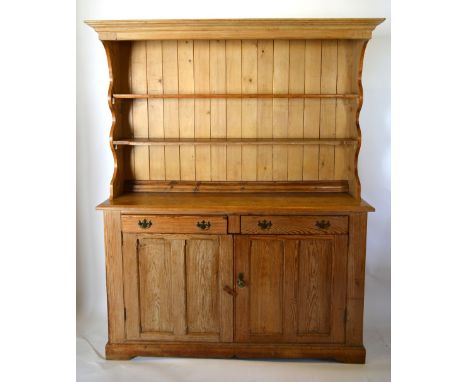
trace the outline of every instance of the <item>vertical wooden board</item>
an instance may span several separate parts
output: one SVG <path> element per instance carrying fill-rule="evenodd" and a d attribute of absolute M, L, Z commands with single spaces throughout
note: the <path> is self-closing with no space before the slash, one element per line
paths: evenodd
<path fill-rule="evenodd" d="M 165 251 L 166 244 L 163 239 L 140 239 L 138 249 L 139 285 L 140 316 L 142 332 L 173 333 L 173 327 L 170 307 L 172 300 L 170 254 Z"/>
<path fill-rule="evenodd" d="M 241 50 L 241 40 L 226 40 L 226 89 L 227 93 L 240 94 L 242 91 Z M 227 138 L 238 138 L 242 136 L 241 128 L 242 124 L 242 105 L 240 99 L 228 99 L 226 102 L 226 112 L 227 118 L 226 122 Z M 241 172 L 242 166 L 241 155 L 242 157 L 242 148 L 239 146 L 232 146 L 227 146 L 226 152 L 227 162 L 226 178 L 230 181 L 240 181 L 242 178 Z"/>
<path fill-rule="evenodd" d="M 299 243 L 299 269 L 298 283 L 300 286 L 298 293 L 298 334 L 321 333 L 329 333 L 330 329 L 331 289 L 332 253 L 332 240 L 325 240 L 315 239 L 313 240 L 301 240 Z"/>
<path fill-rule="evenodd" d="M 131 55 L 131 76 L 132 92 L 139 94 L 147 94 L 146 58 L 146 41 L 137 41 L 133 43 Z M 132 111 L 133 132 L 135 138 L 148 138 L 149 131 L 148 128 L 148 103 L 146 99 L 133 100 Z M 141 180 L 145 180 L 149 179 L 149 150 L 147 146 L 139 146 L 134 148 L 134 171 L 135 179 Z"/>
<path fill-rule="evenodd" d="M 333 146 L 325 145 L 319 145 L 319 180 L 334 180 L 334 168 L 335 150 Z"/>
<path fill-rule="evenodd" d="M 257 40 L 242 40 L 242 93 L 244 94 L 257 92 Z M 257 100 L 253 99 L 242 99 L 242 138 L 257 138 Z M 242 180 L 251 181 L 255 181 L 257 172 L 257 147 L 253 145 L 246 145 L 242 147 Z"/>
<path fill-rule="evenodd" d="M 274 40 L 274 53 L 273 76 L 273 93 L 287 94 L 289 87 L 289 40 Z M 273 138 L 287 138 L 288 134 L 288 99 L 273 99 Z M 275 145 L 273 148 L 273 179 L 278 181 L 287 180 L 288 176 L 287 172 L 288 168 L 287 161 L 287 146 L 283 145 Z"/>
<path fill-rule="evenodd" d="M 249 320 L 245 318 L 249 316 L 250 312 L 249 303 L 249 287 L 239 288 L 236 284 L 235 286 L 237 294 L 234 302 L 235 320 L 235 340 L 239 342 L 245 342 L 249 340 Z M 235 268 L 234 272 L 236 279 L 241 272 L 248 284 L 250 279 L 249 266 L 250 248 L 251 240 L 249 236 L 243 235 L 234 235 L 234 248 L 235 252 L 234 257 L 234 264 Z"/>
<path fill-rule="evenodd" d="M 312 180 L 317 180 L 319 171 L 319 145 L 304 145 L 303 169 L 303 181 Z"/>
<path fill-rule="evenodd" d="M 193 40 L 178 41 L 178 64 L 179 86 L 179 93 L 191 94 L 194 93 L 194 73 Z M 195 134 L 195 120 L 194 99 L 181 99 L 179 102 L 179 125 L 181 138 L 194 138 Z M 181 180 L 195 180 L 195 146 L 183 146 L 179 147 L 180 153 L 180 170 Z"/>
<path fill-rule="evenodd" d="M 322 40 L 307 40 L 305 44 L 305 93 L 314 94 L 319 94 L 321 91 L 321 56 Z M 319 138 L 320 134 L 320 99 L 304 99 L 304 138 Z M 303 180 L 318 180 L 319 147 L 316 145 L 304 145 L 303 172 Z"/>
<path fill-rule="evenodd" d="M 164 94 L 170 94 L 178 93 L 178 68 L 177 41 L 169 40 L 164 40 L 162 44 L 163 70 L 163 78 Z M 164 99 L 164 126 L 165 138 L 179 138 L 179 122 L 178 99 Z M 180 180 L 180 159 L 178 146 L 165 146 L 165 171 L 167 180 Z"/>
<path fill-rule="evenodd" d="M 350 345 L 354 345 L 358 346 L 362 345 L 363 337 L 362 327 L 363 323 L 364 296 L 365 280 L 366 242 L 367 220 L 367 213 L 350 215 L 349 220 L 349 247 L 347 267 L 347 272 L 348 276 L 347 281 L 347 309 L 346 332 L 346 343 Z"/>
<path fill-rule="evenodd" d="M 186 290 L 187 334 L 198 334 L 219 333 L 219 307 L 218 268 L 219 256 L 217 240 L 209 239 L 191 239 L 186 241 Z"/>
<path fill-rule="evenodd" d="M 234 323 L 233 318 L 234 311 L 233 310 L 233 297 L 222 289 L 226 286 L 233 288 L 233 241 L 233 235 L 223 235 L 218 237 L 219 243 L 219 283 L 218 288 L 219 292 L 220 318 L 220 342 L 233 342 L 233 327 Z"/>
<path fill-rule="evenodd" d="M 353 179 L 354 175 L 354 153 L 355 151 L 354 146 L 348 145 L 343 145 L 335 147 L 335 163 L 334 178 L 337 180 L 349 180 Z"/>
<path fill-rule="evenodd" d="M 290 43 L 290 57 L 289 80 L 289 93 L 304 93 L 304 81 L 305 49 L 305 40 L 292 40 Z M 304 99 L 289 99 L 288 126 L 288 138 L 303 138 L 304 134 Z M 303 146 L 299 145 L 292 145 L 288 147 L 288 179 L 293 181 L 302 180 L 303 170 Z"/>
<path fill-rule="evenodd" d="M 217 94 L 221 94 L 226 92 L 226 55 L 225 40 L 210 40 L 210 93 Z M 211 99 L 211 138 L 226 138 L 226 99 Z M 226 181 L 226 145 L 213 145 L 211 148 L 211 180 Z"/>
<path fill-rule="evenodd" d="M 324 40 L 322 43 L 322 61 L 321 94 L 336 94 L 337 68 L 337 40 Z M 320 138 L 335 138 L 336 106 L 336 99 L 321 99 L 320 124 Z M 334 179 L 334 157 L 335 151 L 333 146 L 321 145 L 319 149 L 319 180 L 329 180 Z"/>
<path fill-rule="evenodd" d="M 210 89 L 210 66 L 209 41 L 205 40 L 194 40 L 194 83 L 195 93 L 209 93 Z M 195 102 L 195 138 L 210 138 L 210 128 L 211 124 L 210 119 L 211 108 L 209 99 L 197 99 Z M 211 164 L 210 145 L 201 145 L 195 147 L 195 164 L 196 180 L 211 180 Z"/>
<path fill-rule="evenodd" d="M 283 301 L 284 305 L 283 314 L 283 323 L 284 337 L 293 341 L 297 336 L 297 315 L 299 307 L 298 306 L 298 292 L 301 286 L 298 284 L 299 264 L 298 248 L 299 244 L 299 240 L 284 240 L 284 269 L 283 292 Z"/>
<path fill-rule="evenodd" d="M 331 312 L 332 316 L 331 320 L 332 334 L 332 341 L 335 342 L 340 343 L 345 341 L 345 320 L 347 292 L 347 262 L 348 258 L 347 254 L 348 250 L 348 235 L 336 235 L 334 239 L 333 257 L 332 264 L 332 274 L 331 278 L 332 290 L 331 297 L 332 305 Z"/>
<path fill-rule="evenodd" d="M 260 93 L 272 93 L 273 89 L 273 40 L 260 40 L 258 43 L 258 60 L 257 91 Z M 273 134 L 273 99 L 260 99 L 258 103 L 257 137 L 262 138 L 272 138 Z M 257 158 L 257 180 L 270 181 L 273 179 L 273 146 L 269 145 L 262 145 L 258 147 Z"/>
<path fill-rule="evenodd" d="M 124 303 L 124 299 L 122 263 L 123 262 L 122 255 L 121 228 L 120 211 L 104 211 L 104 229 L 106 264 L 106 275 L 108 318 L 108 326 L 109 342 L 113 343 L 118 342 L 122 342 L 125 338 Z"/>
<path fill-rule="evenodd" d="M 162 61 L 162 46 L 161 41 L 147 41 L 147 72 L 148 94 L 163 94 L 163 83 L 162 72 L 163 68 Z M 148 110 L 149 138 L 164 138 L 164 120 L 163 116 L 164 106 L 162 99 L 148 99 Z M 165 180 L 165 170 L 164 147 L 160 146 L 149 146 L 149 178 L 152 180 Z"/>
<path fill-rule="evenodd" d="M 283 261 L 284 254 L 283 241 L 279 240 L 257 240 L 252 240 L 249 263 L 250 275 L 249 294 L 250 292 L 250 332 L 252 335 L 277 334 L 282 334 L 283 330 L 283 324 L 282 319 L 283 313 Z"/>
<path fill-rule="evenodd" d="M 137 245 L 138 247 L 137 236 L 134 234 L 123 234 L 122 242 L 123 264 L 123 276 L 124 294 L 126 314 L 126 340 L 138 340 L 140 337 L 140 318 L 139 309 L 138 286 L 138 275 L 137 252 Z"/>
<path fill-rule="evenodd" d="M 350 93 L 357 92 L 357 82 L 359 57 L 356 53 L 360 54 L 360 48 L 362 48 L 362 41 L 338 40 L 337 57 L 337 93 Z M 358 99 L 342 99 L 337 101 L 336 108 L 336 138 L 350 138 L 357 137 L 356 118 Z M 354 176 L 354 155 L 355 147 L 345 146 L 340 145 L 335 148 L 335 179 L 342 179 L 351 180 Z"/>
<path fill-rule="evenodd" d="M 185 240 L 175 240 L 175 239 L 168 242 L 169 248 L 166 248 L 166 251 L 171 250 L 171 266 L 172 272 L 171 276 L 172 300 L 172 313 L 174 329 L 174 334 L 177 336 L 182 336 L 187 334 L 186 300 L 186 285 Z"/>

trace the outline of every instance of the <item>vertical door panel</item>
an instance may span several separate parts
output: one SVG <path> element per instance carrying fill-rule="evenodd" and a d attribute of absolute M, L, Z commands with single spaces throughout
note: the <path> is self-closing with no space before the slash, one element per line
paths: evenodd
<path fill-rule="evenodd" d="M 247 285 L 243 288 L 237 288 L 236 309 L 236 340 L 243 342 L 286 342 L 337 343 L 344 342 L 344 316 L 346 289 L 346 273 L 347 237 L 343 235 L 314 237 L 306 236 L 297 237 L 287 236 L 270 237 L 254 236 L 236 237 L 235 274 L 243 273 Z"/>
<path fill-rule="evenodd" d="M 233 297 L 222 289 L 226 286 L 232 287 L 232 237 L 227 235 L 218 236 L 210 235 L 158 235 L 124 234 L 123 253 L 124 258 L 126 322 L 127 339 L 140 339 L 170 341 L 232 341 L 233 325 Z"/>

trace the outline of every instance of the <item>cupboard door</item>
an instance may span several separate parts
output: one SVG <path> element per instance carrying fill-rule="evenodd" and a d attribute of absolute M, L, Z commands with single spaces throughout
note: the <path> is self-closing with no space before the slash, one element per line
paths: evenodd
<path fill-rule="evenodd" d="M 126 334 L 128 340 L 197 341 L 213 341 L 228 342 L 232 341 L 233 323 L 233 297 L 222 289 L 226 286 L 232 287 L 232 237 L 227 235 L 167 235 L 145 234 L 123 234 L 124 285 L 126 316 Z"/>
<path fill-rule="evenodd" d="M 338 235 L 334 236 L 292 236 L 237 236 L 235 244 L 235 274 L 237 278 L 235 310 L 236 340 L 242 342 L 293 342 L 316 343 L 344 343 L 346 286 L 347 236 Z"/>

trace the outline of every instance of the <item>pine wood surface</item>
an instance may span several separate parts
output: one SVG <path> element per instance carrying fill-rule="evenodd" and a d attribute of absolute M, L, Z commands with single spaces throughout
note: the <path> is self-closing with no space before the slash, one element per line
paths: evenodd
<path fill-rule="evenodd" d="M 124 245 L 127 249 L 124 259 L 123 270 L 126 276 L 124 285 L 127 316 L 126 323 L 127 339 L 136 340 L 189 341 L 232 341 L 232 311 L 233 297 L 223 291 L 223 286 L 232 284 L 232 238 L 228 236 L 203 235 L 199 236 L 167 235 L 142 235 L 125 233 L 123 237 Z"/>
<path fill-rule="evenodd" d="M 237 343 L 214 343 L 206 342 L 192 343 L 188 342 L 184 343 L 168 342 L 130 342 L 114 344 L 108 343 L 106 346 L 106 358 L 112 360 L 127 360 L 137 356 L 172 357 L 196 357 L 219 358 L 242 358 L 249 359 L 262 358 L 266 359 L 273 358 L 310 358 L 330 360 L 334 360 L 345 363 L 353 363 L 360 364 L 365 363 L 366 351 L 363 346 L 352 346 L 329 344 L 285 344 L 281 343 L 275 344 L 263 343 L 259 344 Z"/>
<path fill-rule="evenodd" d="M 227 233 L 227 216 L 201 216 L 147 215 L 122 215 L 122 232 L 139 233 L 195 233 L 218 234 L 223 234 Z M 141 222 L 145 221 L 150 223 L 150 227 L 142 226 Z"/>
<path fill-rule="evenodd" d="M 236 322 L 235 340 L 242 342 L 272 342 L 345 343 L 346 272 L 347 236 L 312 237 L 308 236 L 277 236 L 273 237 L 241 235 L 236 237 L 235 268 L 235 275 L 243 274 L 246 286 L 242 288 L 236 287 L 237 294 L 235 302 Z"/>
<path fill-rule="evenodd" d="M 241 216 L 241 233 L 246 234 L 315 234 L 319 235 L 328 234 L 346 234 L 348 231 L 348 217 L 344 216 L 322 216 L 316 217 L 312 216 L 260 216 Z M 262 222 L 267 222 L 267 225 L 262 226 Z"/>
<path fill-rule="evenodd" d="M 262 214 L 266 215 L 282 213 L 286 214 L 309 213 L 324 213 L 329 212 L 335 214 L 346 212 L 370 212 L 375 210 L 363 200 L 356 200 L 348 194 L 316 194 L 286 193 L 264 194 L 200 193 L 132 193 L 123 195 L 112 200 L 107 200 L 98 206 L 97 209 L 107 210 L 136 211 L 146 211 L 154 213 L 195 214 L 210 214 L 221 215 L 230 213 L 239 214 Z"/>
<path fill-rule="evenodd" d="M 363 340 L 364 291 L 367 214 L 375 209 L 362 199 L 357 165 L 362 139 L 358 118 L 363 104 L 362 74 L 365 48 L 374 28 L 385 19 L 217 19 L 209 20 L 151 20 L 87 21 L 98 33 L 106 52 L 109 70 L 108 102 L 112 118 L 109 140 L 114 162 L 109 198 L 96 208 L 104 212 L 109 341 L 106 347 L 106 359 L 129 359 L 136 356 L 184 356 L 258 358 L 321 358 L 353 363 L 365 363 Z"/>
<path fill-rule="evenodd" d="M 90 20 L 84 21 L 97 31 L 101 40 L 124 40 L 185 39 L 269 39 L 274 38 L 278 39 L 337 38 L 343 38 L 356 39 L 371 38 L 373 29 L 386 19 L 380 18 L 344 18 L 338 19 L 324 18 L 322 19 L 237 19 L 171 20 Z"/>
<path fill-rule="evenodd" d="M 115 165 L 111 198 L 125 192 L 123 183 L 143 181 L 159 184 L 164 181 L 345 181 L 351 194 L 358 198 L 361 191 L 357 171 L 357 153 L 360 142 L 358 115 L 362 102 L 362 88 L 360 81 L 366 39 L 297 39 L 271 39 L 166 40 L 104 41 L 107 50 L 111 80 L 109 91 L 109 103 L 113 117 L 111 142 Z"/>

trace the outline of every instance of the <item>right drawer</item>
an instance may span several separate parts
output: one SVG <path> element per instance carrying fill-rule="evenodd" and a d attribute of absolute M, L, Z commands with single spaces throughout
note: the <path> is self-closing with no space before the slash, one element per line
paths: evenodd
<path fill-rule="evenodd" d="M 348 233 L 348 216 L 241 216 L 241 233 L 244 234 L 344 234 Z"/>

